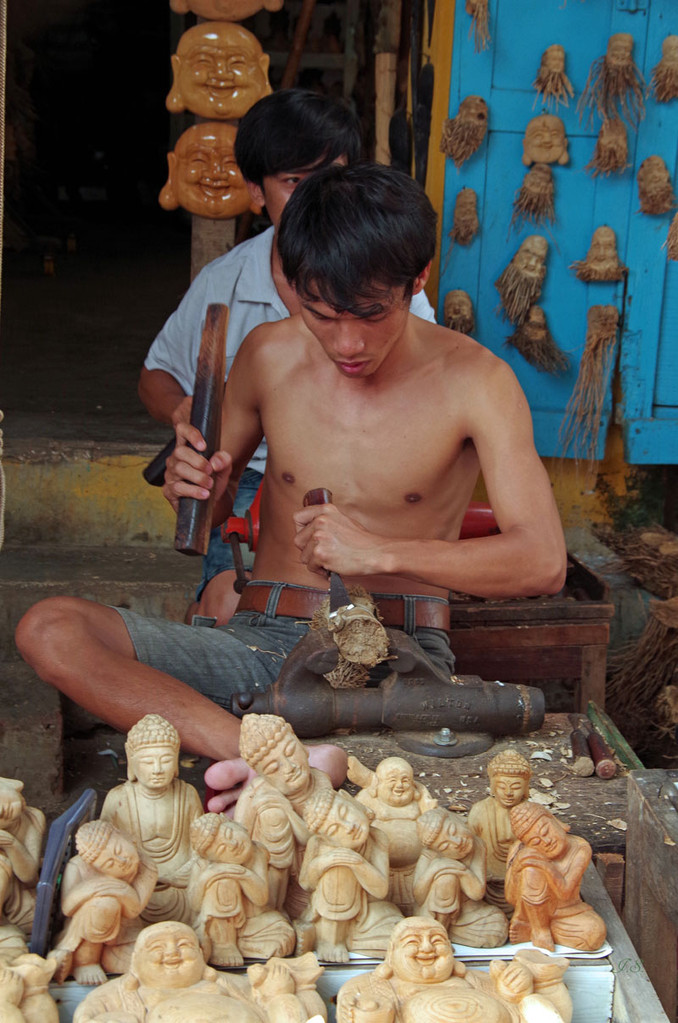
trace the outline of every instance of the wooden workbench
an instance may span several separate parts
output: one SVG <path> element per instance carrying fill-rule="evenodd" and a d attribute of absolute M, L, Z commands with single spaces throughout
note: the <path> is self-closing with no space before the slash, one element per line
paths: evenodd
<path fill-rule="evenodd" d="M 373 770 L 382 759 L 391 756 L 401 756 L 412 764 L 416 776 L 444 806 L 462 813 L 467 813 L 472 804 L 488 795 L 487 762 L 505 747 L 514 749 L 529 761 L 533 770 L 531 790 L 554 797 L 554 805 L 548 807 L 562 821 L 570 825 L 573 832 L 585 838 L 591 845 L 595 855 L 614 853 L 623 855 L 625 850 L 625 827 L 627 819 L 627 792 L 626 771 L 620 767 L 616 776 L 606 781 L 594 776 L 583 778 L 573 775 L 569 767 L 571 763 L 569 738 L 571 727 L 566 714 L 547 714 L 542 730 L 523 736 L 498 737 L 488 752 L 448 759 L 422 756 L 405 751 L 399 746 L 396 733 L 390 731 L 334 735 L 324 740 L 336 743 Z M 551 755 L 551 760 L 531 759 L 535 753 Z M 345 786 L 353 793 L 357 790 L 348 781 Z"/>

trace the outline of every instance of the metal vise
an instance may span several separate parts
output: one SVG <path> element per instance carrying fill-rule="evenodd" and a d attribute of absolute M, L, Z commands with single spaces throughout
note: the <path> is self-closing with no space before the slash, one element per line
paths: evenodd
<path fill-rule="evenodd" d="M 386 726 L 398 732 L 446 728 L 461 732 L 484 732 L 492 735 L 523 734 L 539 729 L 543 723 L 545 708 L 543 691 L 533 687 L 485 681 L 476 676 L 449 677 L 435 666 L 412 638 L 402 631 L 388 628 L 390 673 L 378 684 L 359 688 L 333 688 L 323 675 L 337 667 L 339 652 L 329 632 L 325 629 L 311 630 L 295 646 L 285 661 L 278 679 L 263 692 L 248 691 L 235 694 L 231 701 L 231 712 L 240 718 L 246 713 L 273 713 L 285 718 L 300 738 L 320 737 L 338 729 L 370 730 Z"/>

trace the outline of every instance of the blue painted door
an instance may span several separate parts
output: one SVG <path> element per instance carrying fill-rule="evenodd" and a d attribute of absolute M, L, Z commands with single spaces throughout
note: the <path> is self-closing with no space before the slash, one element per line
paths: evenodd
<path fill-rule="evenodd" d="M 645 115 L 637 130 L 628 129 L 629 167 L 622 173 L 594 176 L 585 168 L 591 161 L 601 121 L 596 115 L 591 125 L 575 111 L 593 62 L 605 54 L 610 35 L 629 32 L 634 38 L 634 59 L 648 84 L 667 35 L 678 34 L 677 0 L 489 0 L 491 46 L 477 53 L 465 3 L 457 0 L 449 112 L 454 117 L 464 96 L 481 95 L 489 107 L 488 130 L 482 146 L 457 169 L 451 157 L 446 160 L 438 318 L 442 323 L 444 295 L 459 287 L 470 294 L 475 312 L 475 336 L 513 366 L 532 408 L 538 452 L 545 456 L 582 454 L 586 439 L 563 449 L 562 427 L 568 402 L 575 386 L 586 337 L 588 309 L 594 305 L 616 305 L 623 329 L 617 347 L 624 396 L 619 411 L 623 417 L 627 461 L 631 463 L 678 463 L 678 263 L 667 261 L 664 244 L 672 214 L 653 216 L 640 213 L 636 176 L 641 161 L 653 153 L 663 157 L 675 186 L 678 149 L 678 99 L 659 104 L 652 95 L 645 99 Z M 548 242 L 547 271 L 540 299 L 553 339 L 570 360 L 567 371 L 557 376 L 537 369 L 506 341 L 515 328 L 502 315 L 495 282 L 524 240 L 530 234 L 541 234 Z M 555 193 L 555 222 L 538 226 L 520 220 L 512 229 L 513 203 L 528 168 L 522 163 L 524 130 L 533 116 L 550 111 L 564 121 L 570 158 L 566 165 L 552 164 Z M 620 260 L 629 268 L 627 283 L 585 283 L 577 279 L 570 264 L 585 259 L 595 227 L 605 224 L 615 229 Z M 556 42 L 566 50 L 566 71 L 576 93 L 567 106 L 545 107 L 533 86 L 543 51 Z M 456 196 L 464 186 L 476 190 L 480 230 L 469 246 L 448 243 Z M 612 407 L 612 383 L 607 381 L 595 456 L 601 459 Z"/>

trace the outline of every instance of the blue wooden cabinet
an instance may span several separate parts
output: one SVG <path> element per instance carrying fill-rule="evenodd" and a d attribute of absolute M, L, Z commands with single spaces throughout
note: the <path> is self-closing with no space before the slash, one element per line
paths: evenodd
<path fill-rule="evenodd" d="M 594 177 L 585 169 L 592 157 L 600 125 L 599 117 L 580 119 L 575 109 L 594 61 L 605 54 L 610 35 L 624 31 L 634 37 L 634 58 L 648 85 L 666 35 L 678 33 L 677 0 L 490 0 L 491 45 L 477 53 L 464 2 L 456 3 L 449 115 L 454 117 L 464 96 L 481 95 L 489 106 L 489 125 L 484 143 L 458 170 L 450 157 L 446 161 L 438 317 L 442 323 L 444 295 L 457 287 L 468 291 L 474 304 L 477 339 L 507 360 L 517 374 L 532 408 L 538 452 L 544 456 L 573 455 L 572 446 L 564 453 L 560 429 L 576 380 L 586 336 L 588 308 L 600 304 L 616 304 L 622 324 L 617 351 L 623 398 L 615 413 L 623 423 L 626 460 L 631 464 L 678 464 L 678 263 L 667 261 L 665 243 L 672 214 L 653 216 L 640 213 L 636 174 L 640 163 L 652 153 L 663 157 L 678 191 L 676 170 L 678 151 L 678 99 L 659 104 L 652 95 L 645 98 L 645 116 L 636 130 L 628 129 L 629 167 L 622 173 Z M 495 281 L 529 234 L 542 234 L 549 243 L 546 277 L 540 299 L 553 338 L 571 361 L 567 373 L 557 376 L 537 370 L 506 340 L 515 328 L 501 315 Z M 523 222 L 512 230 L 513 203 L 527 169 L 522 161 L 524 131 L 530 119 L 543 112 L 555 113 L 563 120 L 569 142 L 569 163 L 552 166 L 555 190 L 556 223 L 537 226 Z M 586 256 L 594 229 L 604 223 L 615 230 L 620 259 L 629 269 L 627 283 L 582 283 L 569 267 Z M 545 108 L 533 85 L 544 50 L 555 42 L 566 50 L 566 71 L 576 93 L 567 107 Z M 456 196 L 463 187 L 476 190 L 480 231 L 469 246 L 449 245 Z M 595 457 L 603 457 L 605 436 L 613 408 L 612 383 L 608 382 Z"/>

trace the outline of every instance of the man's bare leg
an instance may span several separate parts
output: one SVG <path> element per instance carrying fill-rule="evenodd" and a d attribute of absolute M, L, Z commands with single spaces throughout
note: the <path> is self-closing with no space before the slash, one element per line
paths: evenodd
<path fill-rule="evenodd" d="M 43 680 L 120 731 L 125 733 L 146 714 L 159 712 L 177 728 L 184 749 L 219 762 L 211 766 L 207 784 L 221 793 L 211 801 L 220 800 L 224 809 L 233 803 L 253 773 L 239 756 L 240 720 L 176 678 L 139 662 L 123 619 L 114 609 L 79 598 L 54 596 L 35 605 L 21 618 L 16 633 L 16 644 L 23 657 Z M 310 747 L 311 764 L 329 772 L 335 785 L 339 785 L 346 775 L 346 754 L 334 746 Z"/>
<path fill-rule="evenodd" d="M 177 679 L 138 661 L 129 634 L 121 616 L 112 608 L 79 598 L 53 597 L 36 604 L 24 616 L 17 627 L 16 642 L 20 653 L 42 679 L 120 731 L 127 732 L 144 714 L 160 712 L 178 729 L 184 750 L 215 759 L 238 757 L 240 721 L 204 696 Z"/>

